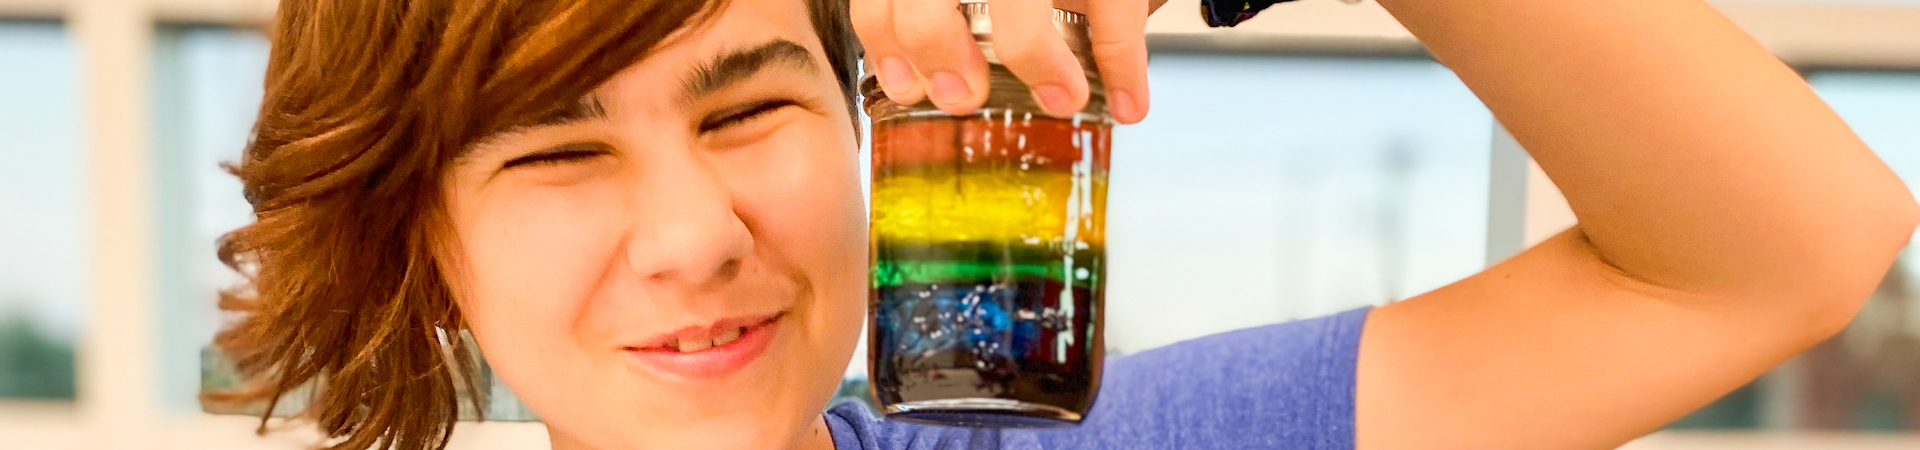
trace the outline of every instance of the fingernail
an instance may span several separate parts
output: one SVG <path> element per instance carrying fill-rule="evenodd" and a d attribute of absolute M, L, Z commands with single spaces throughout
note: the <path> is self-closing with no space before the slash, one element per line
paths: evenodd
<path fill-rule="evenodd" d="M 1133 114 L 1135 110 L 1132 96 L 1123 90 L 1113 90 L 1108 93 L 1108 108 L 1111 115 L 1118 121 L 1125 122 L 1133 119 Z"/>
<path fill-rule="evenodd" d="M 952 104 L 964 101 L 971 96 L 971 91 L 965 80 L 955 73 L 942 71 L 933 74 L 929 79 L 931 89 L 929 95 L 935 103 Z"/>
<path fill-rule="evenodd" d="M 1044 109 L 1053 114 L 1072 114 L 1071 96 L 1065 88 L 1055 84 L 1044 84 L 1033 87 L 1033 93 Z"/>
<path fill-rule="evenodd" d="M 881 61 L 879 79 L 883 89 L 890 95 L 898 95 L 903 94 L 902 90 L 913 84 L 916 80 L 912 68 L 902 57 L 887 57 Z"/>

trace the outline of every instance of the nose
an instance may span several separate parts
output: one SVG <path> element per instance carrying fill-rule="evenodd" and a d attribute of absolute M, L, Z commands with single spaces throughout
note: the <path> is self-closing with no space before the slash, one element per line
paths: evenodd
<path fill-rule="evenodd" d="M 752 252 L 754 243 L 748 228 L 736 210 L 731 192 L 713 168 L 698 161 L 698 157 L 682 157 L 672 163 L 661 161 L 642 178 L 645 185 L 636 194 L 641 207 L 627 247 L 627 261 L 636 274 L 649 282 L 695 288 L 726 282 L 737 276 L 744 259 Z"/>

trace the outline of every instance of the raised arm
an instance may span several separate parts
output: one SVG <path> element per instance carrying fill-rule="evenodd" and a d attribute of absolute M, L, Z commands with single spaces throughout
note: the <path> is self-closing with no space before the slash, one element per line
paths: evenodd
<path fill-rule="evenodd" d="M 1357 432 L 1360 449 L 1613 448 L 1700 407 L 1845 326 L 1913 232 L 1919 216 L 1909 191 L 1795 73 L 1701 0 L 1379 0 L 1478 95 L 1563 191 L 1580 224 L 1479 275 L 1374 312 L 1363 334 L 1357 388 Z"/>
<path fill-rule="evenodd" d="M 1920 222 L 1920 210 L 1903 184 L 1796 75 L 1702 0 L 1379 0 L 1472 89 L 1529 151 L 1566 195 L 1580 224 L 1481 274 L 1373 312 L 1365 325 L 1359 357 L 1356 430 L 1361 450 L 1408 449 L 1613 448 L 1695 409 L 1844 327 Z M 984 64 L 952 12 L 957 0 L 854 0 L 852 13 L 871 57 L 882 61 L 881 83 L 896 100 L 913 101 L 932 93 L 936 104 L 957 113 L 972 110 L 983 96 Z M 1126 123 L 1146 116 L 1144 16 L 1159 0 L 1085 1 L 1115 115 Z M 1005 39 L 999 55 L 1030 85 L 1063 87 L 1069 111 L 1086 97 L 1070 56 L 1042 33 L 1040 14 L 1048 2 L 1072 8 L 1077 0 L 994 0 L 997 39 Z"/>

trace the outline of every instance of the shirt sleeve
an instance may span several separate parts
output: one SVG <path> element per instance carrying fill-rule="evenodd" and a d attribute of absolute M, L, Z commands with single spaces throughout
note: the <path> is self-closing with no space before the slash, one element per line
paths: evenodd
<path fill-rule="evenodd" d="M 1108 361 L 1094 408 L 1079 427 L 1047 430 L 1009 430 L 1001 436 L 1005 448 L 1090 449 L 1121 448 L 1153 449 L 1220 448 L 1353 449 L 1355 372 L 1361 332 L 1369 309 L 1363 308 L 1328 316 L 1215 334 Z"/>

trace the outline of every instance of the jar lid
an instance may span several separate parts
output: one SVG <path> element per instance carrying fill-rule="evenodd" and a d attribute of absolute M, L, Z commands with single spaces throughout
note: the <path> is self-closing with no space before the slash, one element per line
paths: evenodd
<path fill-rule="evenodd" d="M 1100 76 L 1093 57 L 1092 41 L 1086 16 L 1081 13 L 1055 8 L 1052 14 L 1052 22 L 1071 52 L 1075 55 L 1090 83 L 1099 83 Z M 962 0 L 959 10 L 987 60 L 991 64 L 1000 64 L 991 44 L 992 22 L 989 13 L 989 6 L 985 0 Z M 869 77 L 877 71 L 871 58 L 863 58 L 862 65 L 863 72 Z"/>

